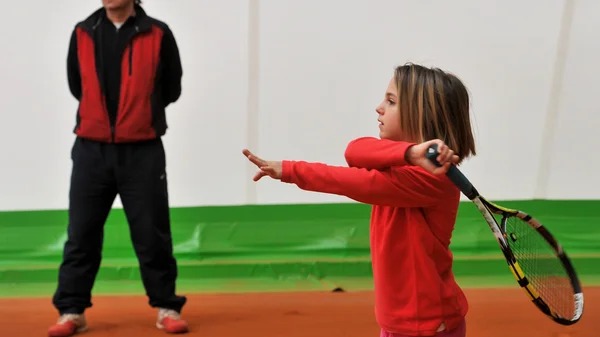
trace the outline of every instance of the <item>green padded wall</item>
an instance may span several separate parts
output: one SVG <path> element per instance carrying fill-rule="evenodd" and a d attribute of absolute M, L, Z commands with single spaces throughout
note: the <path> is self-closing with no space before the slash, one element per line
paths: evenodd
<path fill-rule="evenodd" d="M 370 206 L 347 202 L 342 204 L 241 206 L 178 208 L 172 209 L 172 227 L 176 254 L 180 267 L 180 280 L 182 284 L 205 282 L 212 280 L 261 280 L 270 284 L 267 280 L 312 280 L 320 284 L 326 280 L 354 278 L 369 278 L 371 274 L 369 255 L 369 224 Z M 66 233 L 67 215 L 65 211 L 0 212 L 0 286 L 35 284 L 52 287 L 55 283 Z M 539 218 L 565 246 L 582 278 L 593 280 L 600 276 L 600 217 L 596 214 L 600 206 L 600 201 L 502 201 L 503 205 L 524 210 Z M 456 257 L 454 271 L 459 279 L 476 285 L 489 278 L 501 283 L 511 282 L 512 278 L 489 230 L 476 209 L 470 202 L 462 202 L 451 247 Z M 123 211 L 113 209 L 105 229 L 104 258 L 98 278 L 99 282 L 137 281 L 140 277 Z"/>

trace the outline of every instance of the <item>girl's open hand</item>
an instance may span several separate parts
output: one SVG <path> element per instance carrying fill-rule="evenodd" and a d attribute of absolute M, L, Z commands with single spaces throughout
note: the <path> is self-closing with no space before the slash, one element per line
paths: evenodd
<path fill-rule="evenodd" d="M 243 149 L 243 153 L 248 159 L 251 162 L 257 166 L 259 170 L 252 179 L 255 181 L 257 181 L 263 177 L 268 176 L 274 179 L 280 180 L 282 176 L 282 165 L 281 161 L 266 161 L 256 156 L 247 149 Z"/>

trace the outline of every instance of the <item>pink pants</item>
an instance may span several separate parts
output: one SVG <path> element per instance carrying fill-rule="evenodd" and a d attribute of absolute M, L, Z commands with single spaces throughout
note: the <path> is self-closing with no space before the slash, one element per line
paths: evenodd
<path fill-rule="evenodd" d="M 466 337 L 466 322 L 464 319 L 460 325 L 459 323 L 459 326 L 453 330 L 449 332 L 444 330 L 436 334 L 435 337 Z M 380 337 L 413 337 L 411 336 L 403 335 L 391 333 L 386 331 L 382 329 L 380 335 Z"/>

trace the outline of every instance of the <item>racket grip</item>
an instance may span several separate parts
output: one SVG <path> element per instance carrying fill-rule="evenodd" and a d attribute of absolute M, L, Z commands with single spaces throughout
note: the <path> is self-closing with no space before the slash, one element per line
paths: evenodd
<path fill-rule="evenodd" d="M 447 177 L 461 190 L 461 192 L 471 200 L 480 195 L 471 183 L 461 171 L 453 164 L 452 164 L 446 173 Z M 426 154 L 426 157 L 437 166 L 439 167 L 443 166 L 437 161 L 437 156 L 439 155 L 438 148 L 438 144 L 432 144 L 429 148 Z"/>

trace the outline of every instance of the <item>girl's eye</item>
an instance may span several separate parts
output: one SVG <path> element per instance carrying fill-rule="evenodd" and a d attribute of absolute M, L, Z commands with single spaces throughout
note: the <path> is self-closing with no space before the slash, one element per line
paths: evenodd
<path fill-rule="evenodd" d="M 388 102 L 390 105 L 394 105 L 395 104 L 394 101 L 390 100 L 388 100 Z"/>

